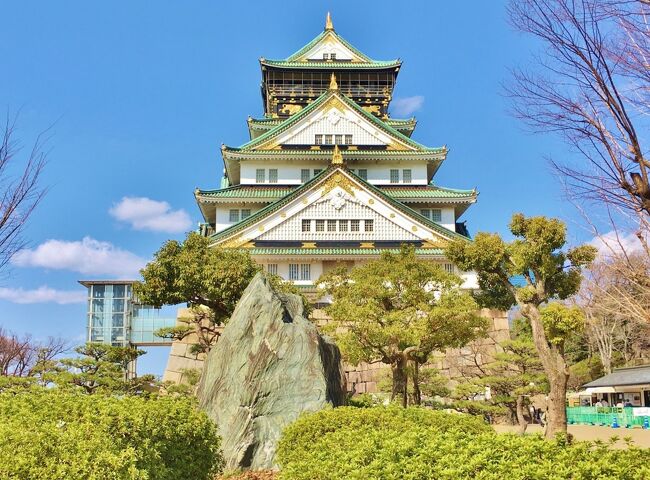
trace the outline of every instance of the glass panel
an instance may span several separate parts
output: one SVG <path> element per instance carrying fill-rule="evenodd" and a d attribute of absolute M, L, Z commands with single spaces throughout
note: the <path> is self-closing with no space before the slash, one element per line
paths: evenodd
<path fill-rule="evenodd" d="M 102 313 L 104 310 L 104 300 L 102 299 L 94 299 L 92 302 L 92 312 L 97 313 Z"/>
<path fill-rule="evenodd" d="M 125 285 L 114 285 L 113 288 L 113 297 L 116 298 L 121 298 L 125 297 L 125 293 L 126 287 Z"/>
<path fill-rule="evenodd" d="M 112 317 L 112 326 L 115 327 L 123 327 L 124 325 L 124 315 L 122 314 L 113 314 Z"/>
<path fill-rule="evenodd" d="M 114 299 L 112 303 L 112 308 L 113 312 L 123 312 L 125 309 L 125 301 L 122 299 Z"/>
<path fill-rule="evenodd" d="M 93 285 L 92 289 L 93 291 L 93 298 L 103 298 L 105 294 L 105 285 Z"/>

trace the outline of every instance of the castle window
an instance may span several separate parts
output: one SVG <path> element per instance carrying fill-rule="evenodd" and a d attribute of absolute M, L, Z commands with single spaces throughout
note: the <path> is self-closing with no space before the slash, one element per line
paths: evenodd
<path fill-rule="evenodd" d="M 277 183 L 278 181 L 278 169 L 269 169 L 269 183 Z"/>
<path fill-rule="evenodd" d="M 289 264 L 289 280 L 298 280 L 299 278 L 299 264 Z"/>
<path fill-rule="evenodd" d="M 454 273 L 454 265 L 450 263 L 445 263 L 444 266 L 444 270 L 448 273 Z"/>
<path fill-rule="evenodd" d="M 322 170 L 323 169 L 314 169 L 314 176 L 317 176 Z"/>
<path fill-rule="evenodd" d="M 315 137 L 315 145 L 322 145 L 323 141 L 323 135 L 321 134 L 316 134 Z"/>
<path fill-rule="evenodd" d="M 301 264 L 300 267 L 300 280 L 310 280 L 311 278 L 311 273 L 310 269 L 311 265 L 309 264 Z"/>
<path fill-rule="evenodd" d="M 267 264 L 267 271 L 268 273 L 273 275 L 277 275 L 278 265 L 279 264 Z"/>
<path fill-rule="evenodd" d="M 327 231 L 330 232 L 335 232 L 336 230 L 336 220 L 327 220 Z"/>
<path fill-rule="evenodd" d="M 342 145 L 343 143 L 343 135 L 338 134 L 336 135 L 335 136 L 335 144 L 338 145 Z"/>
<path fill-rule="evenodd" d="M 412 170 L 410 169 L 405 169 L 402 171 L 402 175 L 403 183 L 411 183 L 412 181 Z"/>
<path fill-rule="evenodd" d="M 431 210 L 429 209 L 421 209 L 419 213 L 428 219 L 431 219 Z"/>
<path fill-rule="evenodd" d="M 330 53 L 330 59 L 332 60 L 336 60 L 336 53 Z"/>
<path fill-rule="evenodd" d="M 339 231 L 342 232 L 347 232 L 348 230 L 348 220 L 339 220 Z"/>
<path fill-rule="evenodd" d="M 302 222 L 302 232 L 310 232 L 311 230 L 311 220 L 307 220 L 303 219 Z"/>
<path fill-rule="evenodd" d="M 358 175 L 361 179 L 366 180 L 367 180 L 367 169 L 359 169 L 358 171 Z"/>
<path fill-rule="evenodd" d="M 390 172 L 390 183 L 399 183 L 399 170 L 395 169 L 391 169 Z"/>
<path fill-rule="evenodd" d="M 351 220 L 351 225 L 350 231 L 355 232 L 359 232 L 360 230 L 360 220 Z"/>
<path fill-rule="evenodd" d="M 265 183 L 265 169 L 256 169 L 256 183 Z"/>
<path fill-rule="evenodd" d="M 346 134 L 345 137 L 345 144 L 347 145 L 351 145 L 352 143 L 352 135 L 350 134 Z"/>
<path fill-rule="evenodd" d="M 441 214 L 441 209 L 431 209 L 431 220 L 437 222 L 438 222 L 442 221 Z"/>
<path fill-rule="evenodd" d="M 306 183 L 310 178 L 310 170 L 308 169 L 301 169 L 301 181 L 302 183 Z"/>
<path fill-rule="evenodd" d="M 241 212 L 241 218 L 242 220 L 250 216 L 251 214 L 251 210 L 249 209 L 242 209 Z"/>
<path fill-rule="evenodd" d="M 323 60 L 328 60 L 329 58 L 329 54 L 327 53 L 323 53 Z"/>
<path fill-rule="evenodd" d="M 239 210 L 235 209 L 233 209 L 229 211 L 229 221 L 233 223 L 239 222 Z"/>
<path fill-rule="evenodd" d="M 324 140 L 325 140 L 324 144 L 327 145 L 332 145 L 333 139 L 333 135 L 329 134 L 328 135 L 324 135 Z"/>
<path fill-rule="evenodd" d="M 324 232 L 325 230 L 325 220 L 316 220 L 316 232 Z"/>
<path fill-rule="evenodd" d="M 364 230 L 367 232 L 373 232 L 374 224 L 373 220 L 365 220 L 364 223 Z"/>

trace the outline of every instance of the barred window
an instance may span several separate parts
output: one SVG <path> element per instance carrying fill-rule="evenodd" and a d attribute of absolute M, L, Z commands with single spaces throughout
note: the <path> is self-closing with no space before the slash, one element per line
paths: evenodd
<path fill-rule="evenodd" d="M 267 272 L 274 275 L 277 275 L 278 267 L 278 265 L 276 264 L 267 264 Z"/>
<path fill-rule="evenodd" d="M 330 232 L 335 232 L 336 230 L 336 220 L 327 220 L 327 231 Z"/>
<path fill-rule="evenodd" d="M 429 209 L 420 209 L 420 214 L 427 218 L 427 219 L 431 219 L 431 210 Z"/>
<path fill-rule="evenodd" d="M 310 170 L 308 169 L 301 169 L 301 181 L 302 183 L 306 183 L 310 178 Z"/>
<path fill-rule="evenodd" d="M 335 144 L 338 145 L 342 145 L 343 143 L 343 135 L 338 134 L 336 135 L 335 136 Z"/>
<path fill-rule="evenodd" d="M 323 169 L 314 169 L 314 176 L 318 175 L 322 170 Z"/>
<path fill-rule="evenodd" d="M 299 264 L 289 264 L 289 280 L 298 280 L 299 278 Z"/>
<path fill-rule="evenodd" d="M 391 169 L 390 172 L 390 183 L 399 183 L 399 170 L 395 169 Z"/>
<path fill-rule="evenodd" d="M 351 145 L 352 143 L 352 135 L 350 134 L 346 134 L 345 137 L 345 144 L 347 145 Z"/>
<path fill-rule="evenodd" d="M 269 183 L 277 183 L 278 181 L 278 169 L 269 169 Z"/>
<path fill-rule="evenodd" d="M 327 145 L 332 145 L 333 137 L 333 135 L 331 135 L 327 134 L 329 135 L 324 135 L 324 140 L 325 138 L 324 144 Z"/>
<path fill-rule="evenodd" d="M 336 53 L 330 53 L 330 59 L 332 60 L 336 60 Z"/>
<path fill-rule="evenodd" d="M 441 209 L 431 209 L 431 220 L 438 222 L 442 221 L 441 214 Z"/>
<path fill-rule="evenodd" d="M 302 222 L 302 232 L 310 232 L 311 230 L 311 220 L 307 220 L 303 219 Z"/>
<path fill-rule="evenodd" d="M 242 209 L 241 212 L 241 218 L 242 220 L 250 216 L 251 214 L 251 210 L 249 209 Z"/>
<path fill-rule="evenodd" d="M 265 183 L 265 169 L 256 169 L 256 183 Z"/>
<path fill-rule="evenodd" d="M 322 145 L 323 141 L 323 135 L 321 134 L 316 134 L 315 137 L 315 145 Z"/>
<path fill-rule="evenodd" d="M 329 54 L 327 53 L 323 53 L 323 60 L 328 60 L 329 58 Z"/>
<path fill-rule="evenodd" d="M 316 220 L 316 232 L 321 232 L 325 231 L 325 220 Z"/>
<path fill-rule="evenodd" d="M 360 230 L 360 220 L 351 220 L 351 225 L 350 231 L 355 232 L 359 232 Z"/>
<path fill-rule="evenodd" d="M 347 232 L 348 230 L 348 220 L 339 220 L 339 231 L 342 232 Z"/>
<path fill-rule="evenodd" d="M 402 171 L 402 175 L 403 183 L 411 183 L 412 181 L 412 170 L 410 169 L 405 169 Z"/>
<path fill-rule="evenodd" d="M 372 219 L 368 220 L 365 220 L 364 223 L 364 230 L 367 232 L 373 232 L 374 223 Z"/>
<path fill-rule="evenodd" d="M 233 209 L 229 211 L 229 221 L 234 223 L 239 222 L 239 210 L 235 209 Z"/>
<path fill-rule="evenodd" d="M 361 179 L 366 180 L 367 180 L 367 169 L 359 169 L 358 171 L 358 175 Z"/>
<path fill-rule="evenodd" d="M 300 280 L 310 280 L 311 278 L 311 273 L 310 269 L 311 265 L 309 264 L 301 264 L 300 267 Z"/>
<path fill-rule="evenodd" d="M 448 273 L 454 273 L 454 265 L 450 263 L 445 263 L 444 266 L 444 270 Z"/>

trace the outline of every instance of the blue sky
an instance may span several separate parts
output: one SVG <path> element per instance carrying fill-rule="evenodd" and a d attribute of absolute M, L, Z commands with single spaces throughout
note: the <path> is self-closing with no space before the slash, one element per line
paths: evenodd
<path fill-rule="evenodd" d="M 331 10 L 336 31 L 367 55 L 379 59 L 401 58 L 404 62 L 395 93 L 395 108 L 419 118 L 414 139 L 430 146 L 448 145 L 451 153 L 434 180 L 442 186 L 480 189 L 479 201 L 464 216 L 472 233 L 482 230 L 504 232 L 511 214 L 518 211 L 560 217 L 568 222 L 573 242 L 589 239 L 573 207 L 563 199 L 561 184 L 547 164 L 547 156 L 562 160 L 570 155 L 555 137 L 529 134 L 508 112 L 508 101 L 502 94 L 511 67 L 527 63 L 535 44 L 511 30 L 501 1 L 440 2 L 416 1 L 400 4 L 385 1 L 184 2 L 160 1 L 145 2 L 29 1 L 4 3 L 0 45 L 3 73 L 0 77 L 0 111 L 20 112 L 17 137 L 28 148 L 38 133 L 50 127 L 49 162 L 42 183 L 50 190 L 25 231 L 30 250 L 20 255 L 0 282 L 0 326 L 39 338 L 55 334 L 79 343 L 84 338 L 85 304 L 77 302 L 84 292 L 77 279 L 131 277 L 168 237 L 179 239 L 201 219 L 193 198 L 194 187 L 217 188 L 222 173 L 219 144 L 239 145 L 247 140 L 246 117 L 261 115 L 259 57 L 284 58 L 307 43 L 322 30 L 326 12 Z M 140 371 L 163 372 L 166 349 L 156 349 L 140 360 Z"/>

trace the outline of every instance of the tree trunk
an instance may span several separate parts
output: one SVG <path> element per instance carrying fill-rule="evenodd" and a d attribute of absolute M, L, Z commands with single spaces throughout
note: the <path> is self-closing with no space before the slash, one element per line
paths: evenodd
<path fill-rule="evenodd" d="M 400 353 L 391 365 L 392 375 L 392 388 L 391 401 L 393 401 L 397 398 L 401 398 L 402 405 L 405 409 L 407 406 L 407 357 Z"/>
<path fill-rule="evenodd" d="M 413 372 L 412 376 L 413 382 L 413 403 L 416 405 L 421 405 L 421 393 L 419 385 L 419 363 L 416 359 L 413 362 Z"/>
<path fill-rule="evenodd" d="M 549 381 L 549 390 L 547 418 L 545 437 L 549 439 L 555 438 L 557 433 L 567 433 L 566 395 L 569 372 L 566 362 L 559 350 L 549 345 L 542 323 L 539 310 L 536 305 L 526 304 L 521 307 L 521 314 L 529 319 L 531 323 L 533 340 L 541 362 Z"/>
<path fill-rule="evenodd" d="M 527 429 L 528 423 L 525 417 L 524 412 L 524 395 L 518 395 L 516 401 L 516 413 L 518 425 L 519 425 L 518 434 L 523 435 Z"/>

